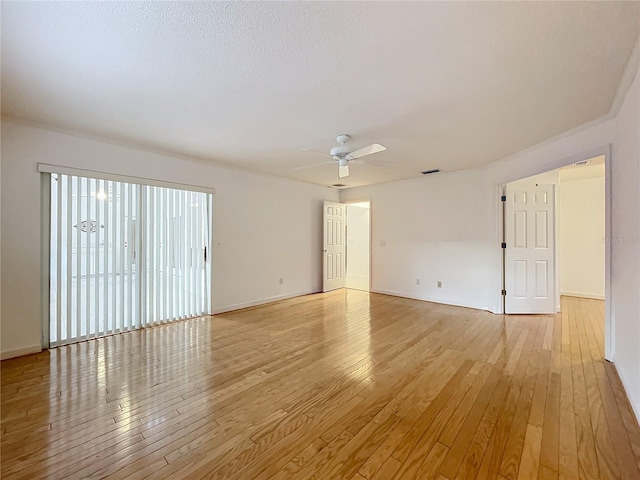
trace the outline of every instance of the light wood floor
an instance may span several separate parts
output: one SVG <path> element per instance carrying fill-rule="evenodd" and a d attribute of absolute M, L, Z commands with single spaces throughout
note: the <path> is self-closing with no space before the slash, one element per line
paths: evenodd
<path fill-rule="evenodd" d="M 603 302 L 564 297 L 561 316 L 507 316 L 380 295 L 342 290 L 325 294 L 311 295 L 210 318 L 197 319 L 73 345 L 2 363 L 1 440 L 2 478 L 151 478 L 320 479 L 535 479 L 640 479 L 640 431 L 613 366 L 603 360 Z"/>

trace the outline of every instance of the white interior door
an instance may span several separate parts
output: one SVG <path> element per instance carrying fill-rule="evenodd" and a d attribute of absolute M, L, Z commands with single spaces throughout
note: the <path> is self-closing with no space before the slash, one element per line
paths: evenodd
<path fill-rule="evenodd" d="M 520 313 L 533 314 L 555 313 L 555 252 L 554 185 L 540 185 L 535 183 L 528 185 L 507 185 L 506 190 L 505 215 L 505 241 L 506 245 L 505 260 L 505 313 L 514 314 Z"/>
<path fill-rule="evenodd" d="M 325 201 L 324 204 L 323 223 L 324 227 L 323 242 L 323 292 L 345 287 L 345 253 L 346 249 L 345 244 L 346 222 L 346 206 L 340 203 Z"/>

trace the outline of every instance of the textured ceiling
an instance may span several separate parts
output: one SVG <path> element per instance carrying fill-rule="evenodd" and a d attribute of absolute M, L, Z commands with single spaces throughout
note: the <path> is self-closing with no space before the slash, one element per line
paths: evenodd
<path fill-rule="evenodd" d="M 391 169 L 356 164 L 342 183 L 355 186 L 418 176 L 420 171 L 433 168 L 449 171 L 487 164 L 608 113 L 640 28 L 640 2 L 436 2 L 414 3 L 384 2 L 297 3 L 111 2 L 6 2 L 2 2 L 2 112 L 11 116 L 72 131 L 323 185 L 337 183 L 335 165 L 298 170 L 294 168 L 323 161 L 321 156 L 300 149 L 330 150 L 338 133 L 351 133 L 354 149 L 377 141 L 388 148 L 374 159 L 395 164 Z"/>

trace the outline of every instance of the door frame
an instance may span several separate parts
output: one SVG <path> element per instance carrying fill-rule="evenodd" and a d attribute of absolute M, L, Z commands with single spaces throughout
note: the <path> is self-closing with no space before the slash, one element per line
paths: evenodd
<path fill-rule="evenodd" d="M 42 332 L 41 345 L 43 350 L 48 350 L 50 347 L 50 281 L 51 229 L 51 173 L 45 172 L 40 174 L 41 188 L 41 246 L 40 259 L 41 257 L 41 284 Z"/>
<path fill-rule="evenodd" d="M 361 203 L 365 202 L 369 203 L 369 282 L 368 291 L 371 292 L 372 290 L 372 259 L 373 241 L 373 237 L 372 235 L 373 229 L 372 200 L 369 196 L 369 198 L 359 199 L 355 199 L 347 200 L 340 203 L 348 204 Z M 347 242 L 348 240 L 348 214 L 347 216 Z M 348 253 L 347 255 L 347 262 L 348 260 Z M 347 247 L 348 250 L 348 244 Z"/>
<path fill-rule="evenodd" d="M 612 259 L 611 237 L 612 207 L 612 149 L 611 144 L 606 144 L 599 147 L 577 154 L 531 165 L 517 173 L 511 175 L 498 184 L 494 185 L 494 194 L 498 212 L 498 221 L 496 227 L 496 245 L 500 246 L 503 241 L 504 229 L 504 221 L 503 202 L 499 199 L 503 194 L 506 184 L 540 174 L 599 156 L 605 156 L 605 316 L 604 335 L 605 359 L 612 362 L 615 356 L 614 336 L 615 332 L 615 317 L 612 310 L 611 300 L 612 296 L 611 267 Z M 498 285 L 504 285 L 504 255 L 499 255 L 499 263 L 497 270 L 500 276 Z M 504 301 L 501 292 L 497 292 L 496 303 L 499 307 L 499 313 L 504 314 Z M 557 267 L 553 273 L 557 283 Z M 557 227 L 557 214 L 555 220 Z"/>

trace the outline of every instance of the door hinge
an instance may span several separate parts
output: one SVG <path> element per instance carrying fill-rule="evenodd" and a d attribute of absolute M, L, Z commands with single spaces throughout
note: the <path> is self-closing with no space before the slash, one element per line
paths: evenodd
<path fill-rule="evenodd" d="M 206 264 L 207 260 L 207 246 L 204 246 L 204 261 Z"/>
<path fill-rule="evenodd" d="M 505 196 L 507 195 L 502 195 L 501 197 L 501 201 L 504 202 L 506 202 L 507 197 Z"/>
<path fill-rule="evenodd" d="M 501 248 L 505 249 L 507 248 L 507 244 L 504 242 L 502 243 L 501 244 Z"/>
<path fill-rule="evenodd" d="M 506 296 L 506 291 L 504 288 L 501 292 L 502 296 Z"/>

